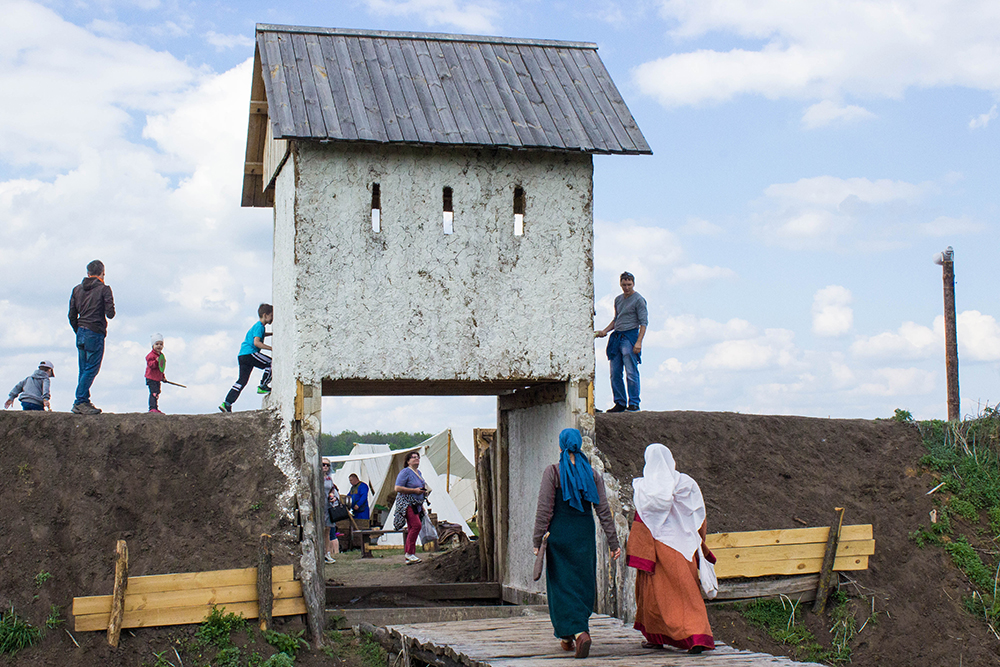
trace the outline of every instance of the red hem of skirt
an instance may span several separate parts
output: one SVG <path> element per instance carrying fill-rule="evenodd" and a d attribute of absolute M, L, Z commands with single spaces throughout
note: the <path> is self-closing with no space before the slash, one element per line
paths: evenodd
<path fill-rule="evenodd" d="M 632 555 L 628 555 L 626 561 L 627 566 L 632 567 L 638 570 L 653 573 L 655 568 L 655 561 L 645 559 Z"/>
<path fill-rule="evenodd" d="M 648 643 L 669 645 L 682 650 L 689 650 L 694 647 L 698 646 L 702 647 L 706 650 L 712 650 L 715 648 L 714 639 L 712 635 L 695 634 L 681 640 L 675 640 L 665 635 L 647 632 L 641 623 L 636 622 L 633 627 L 643 633 Z"/>

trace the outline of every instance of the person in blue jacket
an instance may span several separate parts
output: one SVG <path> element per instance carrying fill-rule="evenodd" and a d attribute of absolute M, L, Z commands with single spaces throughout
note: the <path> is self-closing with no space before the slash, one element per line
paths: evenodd
<path fill-rule="evenodd" d="M 365 483 L 360 481 L 357 475 L 352 473 L 348 478 L 352 486 L 350 492 L 347 496 L 348 504 L 355 519 L 362 519 L 366 520 L 370 518 L 369 499 L 369 486 Z"/>

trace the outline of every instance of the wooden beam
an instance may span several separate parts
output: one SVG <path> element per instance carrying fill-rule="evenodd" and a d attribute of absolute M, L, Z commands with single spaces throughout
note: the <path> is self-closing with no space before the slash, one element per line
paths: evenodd
<path fill-rule="evenodd" d="M 830 527 L 820 573 L 820 579 L 816 591 L 816 598 L 812 609 L 813 613 L 821 613 L 825 608 L 830 586 L 830 582 L 833 572 L 835 555 L 839 555 L 838 547 L 845 508 L 834 508 L 835 514 L 834 521 Z"/>
<path fill-rule="evenodd" d="M 210 606 L 258 600 L 257 584 L 246 584 L 244 585 L 143 593 L 137 594 L 127 593 L 124 599 L 124 609 L 125 613 L 147 609 L 163 609 L 179 607 Z M 91 596 L 83 598 L 74 598 L 72 612 L 74 616 L 111 613 L 112 596 Z M 283 599 L 302 596 L 301 582 L 294 581 L 272 582 L 271 590 L 273 599 Z"/>
<path fill-rule="evenodd" d="M 138 576 L 129 578 L 128 596 L 176 591 L 234 586 L 255 586 L 257 577 L 256 567 L 240 569 L 209 571 L 204 572 Z M 294 577 L 293 565 L 275 566 L 272 571 L 272 580 L 277 583 L 293 581 Z M 95 598 L 109 598 L 109 596 L 87 596 L 74 598 L 74 614 L 77 603 L 86 604 L 87 600 Z"/>
<path fill-rule="evenodd" d="M 258 618 L 261 632 L 270 630 L 272 625 L 272 611 L 274 599 L 272 577 L 272 536 L 265 533 L 260 536 L 258 550 L 257 584 Z"/>
<path fill-rule="evenodd" d="M 106 625 L 108 643 L 113 647 L 118 647 L 125 609 L 125 596 L 128 583 L 128 553 L 126 541 L 118 540 L 116 546 L 116 560 L 114 586 L 111 598 L 111 606 Z"/>
<path fill-rule="evenodd" d="M 713 552 L 720 560 L 737 562 L 766 561 L 814 558 L 823 558 L 825 553 L 826 545 L 821 542 L 811 544 L 796 544 L 786 545 L 715 549 Z M 840 542 L 836 553 L 836 557 L 861 556 L 873 555 L 875 550 L 875 540 L 858 540 L 860 541 Z"/>
<path fill-rule="evenodd" d="M 198 606 L 196 607 L 177 607 L 164 609 L 140 610 L 125 613 L 121 628 L 152 627 L 202 623 L 214 607 L 208 606 Z M 272 616 L 284 616 L 306 614 L 306 606 L 302 597 L 275 600 Z M 75 617 L 74 631 L 98 631 L 107 628 L 109 617 L 107 613 Z M 226 613 L 241 614 L 248 619 L 256 619 L 258 609 L 257 600 L 223 605 Z"/>
<path fill-rule="evenodd" d="M 707 535 L 706 542 L 711 550 L 722 548 L 773 545 L 783 544 L 826 543 L 829 532 L 829 527 L 810 527 L 812 528 L 770 530 L 728 533 L 716 533 Z M 841 540 L 847 541 L 866 540 L 873 539 L 873 530 L 871 524 L 842 526 Z"/>
<path fill-rule="evenodd" d="M 244 169 L 244 173 L 250 175 L 263 175 L 263 162 L 245 162 Z"/>
<path fill-rule="evenodd" d="M 251 115 L 268 115 L 268 102 L 265 100 L 252 100 L 250 103 L 250 111 L 249 111 Z"/>
<path fill-rule="evenodd" d="M 434 395 L 500 395 L 513 390 L 538 385 L 562 385 L 563 381 L 556 379 L 465 380 L 451 379 L 406 379 L 384 380 L 348 379 L 324 379 L 322 383 L 323 396 L 411 396 Z"/>
<path fill-rule="evenodd" d="M 737 563 L 719 561 L 716 565 L 717 578 L 752 577 L 779 575 L 811 574 L 820 572 L 822 565 L 822 558 L 808 559 Z M 868 568 L 868 556 L 854 556 L 843 558 L 835 558 L 833 571 L 847 571 L 864 570 Z"/>
<path fill-rule="evenodd" d="M 412 597 L 428 600 L 501 600 L 501 586 L 496 583 L 452 583 L 450 584 L 424 584 L 381 586 L 331 586 L 326 588 L 326 601 L 328 605 L 342 606 L 369 595 L 377 593 Z"/>
<path fill-rule="evenodd" d="M 813 574 L 811 575 L 795 576 L 772 580 L 758 581 L 735 581 L 719 580 L 719 592 L 714 600 L 725 600 L 763 598 L 772 597 L 780 595 L 791 595 L 799 593 L 814 592 L 819 580 L 819 575 Z"/>
<path fill-rule="evenodd" d="M 518 389 L 508 394 L 498 396 L 498 410 L 505 410 L 522 409 L 566 401 L 567 391 L 567 383 L 551 383 Z"/>

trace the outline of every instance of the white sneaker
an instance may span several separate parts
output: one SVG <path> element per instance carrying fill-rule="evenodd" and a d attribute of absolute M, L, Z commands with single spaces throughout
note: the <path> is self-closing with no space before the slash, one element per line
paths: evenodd
<path fill-rule="evenodd" d="M 422 562 L 422 559 L 418 557 L 414 554 L 405 554 L 405 560 L 409 563 L 417 563 Z"/>
<path fill-rule="evenodd" d="M 325 559 L 324 559 L 326 563 L 331 564 L 336 562 L 336 560 L 330 554 L 326 554 Z"/>

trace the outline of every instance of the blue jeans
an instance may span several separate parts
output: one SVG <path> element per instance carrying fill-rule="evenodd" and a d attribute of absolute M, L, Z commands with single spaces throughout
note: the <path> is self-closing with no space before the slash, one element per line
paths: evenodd
<path fill-rule="evenodd" d="M 21 401 L 22 410 L 29 411 L 43 411 L 44 409 L 43 405 L 35 403 L 28 401 Z"/>
<path fill-rule="evenodd" d="M 77 338 L 79 377 L 74 405 L 90 402 L 90 388 L 100 369 L 103 358 L 104 350 L 105 336 L 80 326 L 77 331 Z"/>
<path fill-rule="evenodd" d="M 619 405 L 626 406 L 640 406 L 640 383 L 637 356 L 633 353 L 633 344 L 624 337 L 622 337 L 619 349 L 614 351 L 610 357 L 610 376 L 614 402 Z M 624 370 L 625 381 L 621 378 Z M 626 382 L 627 384 L 627 397 L 626 394 Z"/>

